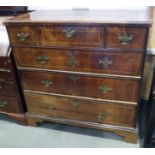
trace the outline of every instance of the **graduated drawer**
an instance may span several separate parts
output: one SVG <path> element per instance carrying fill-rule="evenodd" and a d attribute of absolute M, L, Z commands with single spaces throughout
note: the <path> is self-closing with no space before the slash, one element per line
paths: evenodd
<path fill-rule="evenodd" d="M 21 71 L 20 74 L 21 74 L 23 87 L 24 89 L 29 90 L 39 91 L 51 93 L 65 94 L 79 96 L 85 96 L 89 97 L 102 98 L 112 100 L 135 101 L 133 102 L 137 101 L 138 93 L 139 81 L 135 80 L 123 79 L 110 78 L 102 77 L 84 76 L 69 74 L 62 74 L 46 72 L 39 72 L 25 71 Z"/>
<path fill-rule="evenodd" d="M 38 39 L 40 45 L 51 46 L 70 46 L 87 47 L 103 47 L 104 43 L 104 28 L 100 27 L 96 27 L 92 26 L 91 27 L 81 26 L 48 26 L 44 27 L 38 27 L 37 31 Z"/>
<path fill-rule="evenodd" d="M 15 97 L 1 96 L 0 94 L 0 110 L 6 111 L 9 112 L 14 112 L 16 113 L 20 112 L 18 101 L 19 100 Z"/>
<path fill-rule="evenodd" d="M 14 48 L 14 53 L 18 66 L 22 67 L 37 68 L 45 69 L 58 70 L 72 71 L 83 72 L 99 73 L 110 74 L 116 74 L 127 75 L 136 76 L 141 74 L 141 64 L 143 56 L 143 54 L 141 53 L 129 52 L 115 52 L 117 51 L 109 52 L 98 51 L 86 50 L 75 50 L 53 49 L 48 49 L 28 48 Z"/>
<path fill-rule="evenodd" d="M 16 96 L 16 88 L 14 83 L 12 82 L 4 81 L 0 81 L 0 95 L 12 96 Z"/>
<path fill-rule="evenodd" d="M 26 26 L 8 26 L 7 28 L 11 44 L 14 45 L 36 45 L 37 39 L 36 41 L 36 37 L 35 28 L 34 27 Z"/>
<path fill-rule="evenodd" d="M 136 110 L 136 106 L 134 105 L 128 105 L 109 103 L 101 101 L 84 100 L 72 98 L 58 96 L 44 95 L 33 93 L 25 92 L 25 96 L 26 102 L 28 108 L 28 112 L 32 114 L 44 115 L 50 117 L 60 117 L 64 118 L 71 119 L 101 123 L 111 124 L 127 126 L 133 127 L 135 126 Z"/>
<path fill-rule="evenodd" d="M 3 81 L 10 81 L 14 80 L 13 72 L 9 71 L 3 71 L 5 70 L 1 71 L 0 69 L 0 80 Z"/>
<path fill-rule="evenodd" d="M 145 28 L 136 28 L 120 27 L 108 27 L 107 30 L 107 48 L 118 48 L 125 49 L 123 48 L 128 49 L 144 49 L 145 45 L 146 33 L 147 33 Z"/>

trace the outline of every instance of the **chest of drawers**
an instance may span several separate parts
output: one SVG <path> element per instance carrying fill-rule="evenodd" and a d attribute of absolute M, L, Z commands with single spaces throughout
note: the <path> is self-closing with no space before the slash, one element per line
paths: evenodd
<path fill-rule="evenodd" d="M 115 11 L 39 11 L 19 16 L 9 21 L 5 22 L 8 32 L 19 75 L 20 82 L 21 82 L 28 111 L 26 115 L 29 125 L 36 125 L 37 122 L 50 121 L 105 130 L 114 132 L 119 135 L 123 136 L 127 142 L 136 142 L 137 136 L 136 121 L 136 117 L 140 88 L 140 82 L 142 78 L 142 74 L 146 48 L 148 32 L 150 23 L 149 17 L 146 11 L 142 10 L 136 11 L 121 11 Z M 125 13 L 124 17 L 120 16 Z"/>
<path fill-rule="evenodd" d="M 4 42 L 0 42 L 0 114 L 4 114 L 14 119 L 23 124 L 27 123 L 26 122 L 26 118 L 25 120 L 24 113 L 22 103 L 22 101 L 18 87 L 16 78 L 16 74 L 15 72 L 11 54 L 11 51 L 9 47 L 9 43 L 8 39 L 6 39 L 7 32 L 4 26 L 0 26 L 0 32 L 1 38 L 3 41 Z"/>

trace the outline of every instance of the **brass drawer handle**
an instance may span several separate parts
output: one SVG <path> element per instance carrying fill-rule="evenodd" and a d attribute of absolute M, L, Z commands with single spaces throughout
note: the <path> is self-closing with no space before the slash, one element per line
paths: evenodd
<path fill-rule="evenodd" d="M 100 59 L 98 63 L 101 65 L 102 65 L 103 68 L 109 68 L 107 67 L 113 63 L 111 59 L 107 57 L 104 57 Z"/>
<path fill-rule="evenodd" d="M 21 42 L 24 42 L 28 39 L 29 35 L 28 33 L 20 32 L 22 33 L 18 33 L 16 34 L 18 38 Z"/>
<path fill-rule="evenodd" d="M 76 75 L 70 75 L 67 77 L 71 80 L 76 81 L 80 79 L 80 76 Z"/>
<path fill-rule="evenodd" d="M 2 107 L 3 109 L 3 107 L 7 106 L 8 103 L 4 101 L 0 101 L 0 107 Z"/>
<path fill-rule="evenodd" d="M 42 85 L 43 83 L 44 87 L 49 87 L 54 83 L 52 81 L 46 80 L 42 80 Z"/>
<path fill-rule="evenodd" d="M 71 67 L 74 68 L 79 65 L 79 62 L 73 57 L 72 57 L 68 60 L 67 64 Z"/>
<path fill-rule="evenodd" d="M 56 109 L 54 105 L 44 105 L 43 108 L 47 110 L 55 110 Z"/>
<path fill-rule="evenodd" d="M 108 86 L 104 85 L 98 87 L 99 91 L 101 91 L 103 93 L 109 93 L 107 92 L 112 91 L 112 88 Z"/>
<path fill-rule="evenodd" d="M 37 59 L 40 64 L 44 64 L 48 62 L 48 57 L 44 55 L 40 56 L 37 58 Z"/>
<path fill-rule="evenodd" d="M 134 35 L 129 33 L 120 33 L 117 37 L 121 44 L 124 44 L 122 45 L 128 44 L 134 39 Z"/>
<path fill-rule="evenodd" d="M 65 37 L 70 38 L 72 38 L 75 34 L 75 30 L 74 30 L 71 28 L 64 28 L 63 30 Z"/>
<path fill-rule="evenodd" d="M 74 100 L 72 101 L 71 102 L 71 103 L 74 107 L 79 108 L 79 107 L 81 103 L 82 102 L 78 100 Z"/>

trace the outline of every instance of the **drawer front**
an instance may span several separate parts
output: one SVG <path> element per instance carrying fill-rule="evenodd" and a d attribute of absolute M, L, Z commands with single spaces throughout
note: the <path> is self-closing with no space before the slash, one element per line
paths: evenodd
<path fill-rule="evenodd" d="M 145 44 L 146 29 L 142 28 L 129 28 L 123 27 L 125 28 L 115 27 L 111 27 L 107 28 L 107 47 L 110 48 L 122 48 L 129 49 L 127 48 L 132 49 L 143 49 Z"/>
<path fill-rule="evenodd" d="M 9 71 L 0 71 L 0 80 L 3 81 L 10 81 L 14 80 L 13 72 Z"/>
<path fill-rule="evenodd" d="M 12 96 L 16 96 L 16 92 L 17 94 L 16 89 L 16 88 L 13 82 L 0 81 L 0 95 Z"/>
<path fill-rule="evenodd" d="M 39 72 L 23 71 L 22 73 L 21 71 L 22 80 L 24 89 L 28 90 L 41 91 L 51 93 L 65 94 L 79 96 L 83 96 L 101 98 L 113 100 L 132 101 L 137 101 L 138 91 L 139 82 L 136 80 L 120 79 L 100 77 L 83 76 L 67 74 L 59 74 L 53 73 Z"/>
<path fill-rule="evenodd" d="M 39 68 L 43 69 L 60 70 L 72 71 L 85 72 L 99 73 L 110 74 L 118 74 L 136 76 L 141 74 L 141 64 L 143 55 L 142 53 L 124 52 L 110 52 L 96 51 L 74 50 L 52 49 L 47 49 L 23 48 L 15 48 L 14 51 L 14 55 L 15 55 L 18 66 L 22 67 Z"/>
<path fill-rule="evenodd" d="M 8 28 L 8 32 L 10 39 L 10 41 L 12 45 L 36 45 L 36 39 L 35 32 L 33 27 L 29 27 L 23 26 L 25 27 L 19 26 L 19 27 L 17 26 L 15 27 L 8 27 L 7 30 Z"/>
<path fill-rule="evenodd" d="M 28 108 L 28 112 L 35 114 L 45 115 L 51 117 L 61 117 L 69 119 L 73 119 L 85 121 L 90 121 L 94 122 L 119 125 L 130 126 L 134 127 L 135 126 L 136 110 L 136 106 L 132 106 L 126 105 L 127 106 L 109 103 L 96 101 L 75 99 L 71 98 L 56 96 L 44 95 L 33 93 L 31 93 L 25 92 L 25 97 L 27 104 Z"/>
<path fill-rule="evenodd" d="M 10 59 L 9 59 L 6 57 L 0 57 L 0 70 L 9 70 L 13 67 L 11 67 L 11 63 Z"/>
<path fill-rule="evenodd" d="M 39 43 L 40 45 L 53 46 L 68 46 L 93 47 L 103 47 L 104 43 L 104 29 L 99 27 L 79 27 L 75 26 L 69 27 L 64 26 L 60 27 L 39 27 L 38 30 L 38 37 Z"/>
<path fill-rule="evenodd" d="M 19 113 L 20 111 L 19 104 L 18 103 L 18 99 L 16 97 L 0 96 L 0 110 L 4 111 L 11 112 Z"/>

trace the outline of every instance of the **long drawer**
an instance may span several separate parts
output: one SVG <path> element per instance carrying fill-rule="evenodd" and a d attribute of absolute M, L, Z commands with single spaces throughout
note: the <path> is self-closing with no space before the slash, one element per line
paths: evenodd
<path fill-rule="evenodd" d="M 16 96 L 17 94 L 16 86 L 15 86 L 14 82 L 10 81 L 12 82 L 4 81 L 0 81 L 0 95 L 12 96 Z"/>
<path fill-rule="evenodd" d="M 1 110 L 9 112 L 15 112 L 19 113 L 20 112 L 19 105 L 17 97 L 13 97 L 3 96 L 0 95 L 0 110 Z"/>
<path fill-rule="evenodd" d="M 126 126 L 133 127 L 135 126 L 136 110 L 136 106 L 134 105 L 122 105 L 110 103 L 96 101 L 88 100 L 84 100 L 65 97 L 46 95 L 41 95 L 41 94 L 25 92 L 25 98 L 27 102 L 28 110 L 29 113 L 33 114 L 44 115 L 50 117 L 61 117 L 69 119 L 73 119 L 78 120 L 95 122 L 102 123 L 120 125 Z"/>
<path fill-rule="evenodd" d="M 62 74 L 47 72 L 38 72 L 26 71 L 22 71 L 20 72 L 22 79 L 23 88 L 27 90 L 41 91 L 51 93 L 66 94 L 78 96 L 84 96 L 114 100 L 130 101 L 137 102 L 139 84 L 138 80 L 121 79 L 102 77 L 82 76 L 70 74 Z"/>
<path fill-rule="evenodd" d="M 140 76 L 141 72 L 141 64 L 143 56 L 143 53 L 127 52 L 115 52 L 117 51 L 109 52 L 85 50 L 71 50 L 57 49 L 53 49 L 25 48 L 17 47 L 15 48 L 14 49 L 14 53 L 18 66 L 20 67 L 39 68 L 43 69 L 62 70 L 68 71 L 89 72 L 95 73 L 114 74 L 126 75 L 135 76 Z"/>

